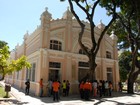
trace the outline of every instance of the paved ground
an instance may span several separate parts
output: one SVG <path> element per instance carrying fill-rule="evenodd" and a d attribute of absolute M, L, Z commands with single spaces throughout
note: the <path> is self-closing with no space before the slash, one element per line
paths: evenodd
<path fill-rule="evenodd" d="M 122 93 L 114 92 L 112 97 L 106 97 L 98 98 L 94 98 L 89 101 L 80 100 L 79 96 L 77 95 L 71 95 L 67 97 L 61 97 L 61 100 L 58 102 L 53 102 L 52 97 L 42 97 L 42 98 L 35 96 L 31 94 L 29 95 L 25 95 L 23 91 L 21 90 L 15 89 L 17 88 L 12 87 L 10 93 L 12 97 L 10 98 L 4 99 L 0 99 L 0 105 L 140 105 L 140 95 L 138 93 L 136 94 L 131 95 L 131 94 Z M 2 82 L 0 82 L 3 86 L 5 84 Z"/>

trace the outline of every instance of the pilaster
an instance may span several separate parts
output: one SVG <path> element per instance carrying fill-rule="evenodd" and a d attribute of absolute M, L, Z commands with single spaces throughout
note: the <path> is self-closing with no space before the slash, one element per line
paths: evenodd
<path fill-rule="evenodd" d="M 66 21 L 66 25 L 65 32 L 66 32 L 65 37 L 66 35 L 65 40 L 65 44 L 66 46 L 65 47 L 66 51 L 70 52 L 72 48 L 72 18 L 73 16 L 69 9 L 69 6 L 66 11 L 66 13 L 65 11 L 62 18 L 68 20 Z"/>
<path fill-rule="evenodd" d="M 41 43 L 41 48 L 48 48 L 49 47 L 48 43 L 49 45 L 49 38 L 48 38 L 50 35 L 50 25 L 52 17 L 52 15 L 48 12 L 48 8 L 46 8 L 46 9 L 42 14 L 40 19 L 41 21 L 41 30 L 42 28 L 41 34 L 41 38 L 40 45 Z"/>

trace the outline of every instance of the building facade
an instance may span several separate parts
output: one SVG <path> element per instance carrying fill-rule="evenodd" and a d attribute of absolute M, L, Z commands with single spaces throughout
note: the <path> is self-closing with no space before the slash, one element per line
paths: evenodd
<path fill-rule="evenodd" d="M 26 69 L 19 71 L 20 72 L 15 72 L 11 75 L 6 76 L 6 79 L 5 77 L 6 82 L 23 89 L 25 88 L 25 81 L 30 78 L 30 85 L 31 83 L 30 91 L 36 95 L 39 95 L 39 82 L 42 77 L 43 79 L 45 93 L 44 91 L 44 95 L 46 95 L 46 86 L 49 79 L 58 78 L 58 80 L 62 82 L 64 80 L 69 80 L 71 85 L 70 92 L 71 93 L 78 93 L 78 88 L 79 82 L 86 74 L 86 73 L 89 69 L 88 62 L 88 58 L 81 49 L 78 43 L 78 35 L 81 29 L 78 23 L 73 17 L 72 13 L 71 13 L 68 8 L 65 13 L 63 15 L 61 19 L 58 19 L 54 20 L 51 15 L 48 11 L 47 8 L 41 15 L 41 19 L 40 17 L 41 22 L 40 26 L 37 27 L 33 33 L 29 35 L 28 31 L 24 36 L 24 40 L 22 44 L 23 45 L 17 45 L 13 51 L 11 53 L 11 59 L 16 59 L 22 56 L 22 55 L 26 55 L 28 59 L 28 62 L 30 62 L 32 66 L 30 70 Z M 117 84 L 119 80 L 118 54 L 117 49 L 117 37 L 116 37 L 113 32 L 111 35 L 105 35 L 102 40 L 101 45 L 96 58 L 97 67 L 96 68 L 96 78 L 98 81 L 101 80 L 105 80 L 112 81 L 115 90 L 117 88 Z M 90 27 L 88 22 L 87 22 L 82 21 L 86 24 L 86 26 L 83 38 L 83 42 L 86 46 L 90 48 L 92 46 L 91 42 L 90 33 Z M 99 23 L 95 28 L 95 31 L 96 39 L 98 39 L 100 34 L 102 30 L 105 26 L 103 23 Z"/>

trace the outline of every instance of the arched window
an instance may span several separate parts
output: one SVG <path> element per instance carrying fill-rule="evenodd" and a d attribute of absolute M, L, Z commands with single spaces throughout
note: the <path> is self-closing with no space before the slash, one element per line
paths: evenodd
<path fill-rule="evenodd" d="M 51 40 L 50 43 L 50 49 L 56 50 L 60 50 L 61 52 L 62 48 L 62 43 L 59 41 L 55 40 Z"/>

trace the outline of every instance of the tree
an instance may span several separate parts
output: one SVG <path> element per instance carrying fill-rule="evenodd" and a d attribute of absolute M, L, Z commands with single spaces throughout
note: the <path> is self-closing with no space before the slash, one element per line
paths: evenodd
<path fill-rule="evenodd" d="M 140 63 L 138 57 L 139 57 L 140 43 L 140 4 L 139 6 L 140 2 L 139 0 L 120 0 L 122 4 L 120 6 L 120 12 L 115 15 L 117 15 L 117 19 L 115 23 L 114 23 L 112 27 L 114 27 L 115 31 L 117 31 L 118 35 L 120 48 L 130 49 L 132 57 L 131 59 L 132 63 L 130 69 L 128 77 L 128 86 L 127 92 L 129 93 L 133 93 L 133 85 L 140 72 Z M 135 68 L 137 67 L 138 69 Z"/>
<path fill-rule="evenodd" d="M 120 74 L 120 79 L 123 83 L 124 82 L 127 80 L 127 76 L 130 70 L 131 66 L 131 58 L 132 60 L 131 52 L 129 51 L 123 51 L 119 56 L 119 64 L 120 70 L 119 68 Z"/>
<path fill-rule="evenodd" d="M 7 45 L 7 42 L 3 41 L 0 40 L 0 49 L 6 45 Z"/>
<path fill-rule="evenodd" d="M 23 69 L 25 67 L 30 68 L 31 67 L 30 63 L 27 62 L 26 57 L 27 56 L 21 56 L 19 59 L 15 60 L 10 60 L 9 57 L 10 59 L 10 54 L 9 47 L 7 46 L 5 46 L 1 48 L 0 51 L 0 74 L 2 74 L 2 78 L 0 80 L 3 80 L 6 74 L 10 74 L 15 71 L 19 71 Z"/>
<path fill-rule="evenodd" d="M 109 0 L 109 2 L 108 2 L 105 0 L 93 0 L 89 2 L 89 0 L 68 0 L 69 6 L 70 4 L 70 9 L 72 13 L 76 19 L 79 24 L 81 28 L 80 33 L 79 31 L 79 35 L 78 42 L 81 48 L 85 53 L 88 56 L 89 60 L 89 70 L 90 68 L 89 72 L 85 78 L 86 79 L 88 78 L 92 80 L 95 79 L 95 69 L 97 65 L 95 61 L 96 61 L 96 56 L 98 52 L 100 45 L 101 41 L 107 30 L 112 23 L 114 20 L 115 22 L 116 17 L 115 13 L 116 11 L 116 2 L 113 0 Z M 111 8 L 113 13 L 114 13 L 113 15 L 112 13 L 112 18 L 111 18 L 109 23 L 107 24 L 103 30 L 101 30 L 101 33 L 98 40 L 95 39 L 95 27 L 96 27 L 94 22 L 93 20 L 95 13 L 95 11 L 96 7 L 100 4 L 105 4 L 101 6 L 107 6 Z M 82 38 L 85 30 L 85 25 L 80 18 L 76 12 L 75 8 L 73 7 L 76 6 L 80 8 L 86 15 L 85 19 L 87 19 L 90 25 L 90 36 L 92 44 L 92 46 L 93 47 L 89 48 L 83 44 L 85 43 L 82 42 Z M 66 1 L 64 0 L 59 0 L 62 1 Z M 110 6 L 110 2 L 112 3 Z M 74 5 L 75 4 L 77 5 Z"/>

